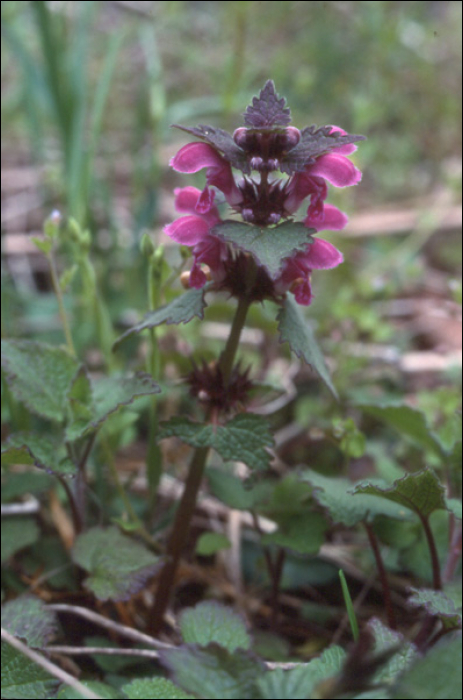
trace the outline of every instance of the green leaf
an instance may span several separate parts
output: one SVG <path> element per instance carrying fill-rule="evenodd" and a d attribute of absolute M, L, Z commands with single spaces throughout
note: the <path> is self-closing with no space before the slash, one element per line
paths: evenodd
<path fill-rule="evenodd" d="M 196 554 L 200 556 L 210 556 L 215 554 L 218 552 L 231 547 L 231 543 L 227 537 L 221 533 L 211 532 L 206 532 L 201 534 L 197 541 L 195 549 Z"/>
<path fill-rule="evenodd" d="M 455 498 L 446 498 L 446 504 L 449 511 L 453 513 L 453 514 L 457 519 L 462 520 L 463 516 L 462 502 Z"/>
<path fill-rule="evenodd" d="M 257 682 L 263 698 L 267 700 L 303 700 L 312 697 L 317 685 L 323 681 L 337 675 L 341 670 L 346 654 L 342 648 L 337 646 L 333 646 L 323 652 L 320 657 L 314 659 L 306 664 L 302 664 L 290 670 L 277 669 L 269 671 Z"/>
<path fill-rule="evenodd" d="M 2 363 L 7 383 L 15 397 L 27 406 L 30 411 L 44 418 L 59 422 L 63 421 L 65 414 L 66 397 L 72 381 L 78 371 L 78 363 L 65 349 L 34 341 L 22 340 L 1 340 Z"/>
<path fill-rule="evenodd" d="M 266 269 L 271 278 L 276 278 L 281 268 L 283 261 L 298 251 L 304 251 L 313 242 L 310 234 L 315 232 L 315 229 L 307 228 L 304 224 L 287 221 L 275 227 L 261 227 L 235 221 L 228 220 L 215 225 L 210 233 L 230 243 L 240 250 L 251 253 L 258 263 Z"/>
<path fill-rule="evenodd" d="M 122 407 L 133 403 L 135 399 L 141 396 L 160 393 L 161 389 L 149 374 L 140 372 L 132 376 L 124 376 L 114 375 L 89 382 L 89 391 L 84 399 L 89 403 L 73 400 L 72 391 L 70 397 L 74 412 L 74 420 L 65 432 L 67 440 L 74 441 L 84 436 L 91 431 L 97 429 L 109 416 L 117 411 Z M 81 375 L 77 381 L 82 382 Z"/>
<path fill-rule="evenodd" d="M 324 535 L 328 527 L 328 523 L 322 513 L 308 512 L 299 514 L 284 518 L 282 518 L 278 528 L 275 532 L 266 534 L 262 538 L 262 544 L 274 544 L 280 547 L 288 548 L 300 554 L 316 554 L 319 550 L 325 539 Z"/>
<path fill-rule="evenodd" d="M 462 661 L 462 642 L 461 637 L 448 642 L 439 644 L 430 649 L 425 656 L 416 660 L 412 667 L 401 676 L 392 696 L 393 700 L 462 700 L 462 675 L 461 671 Z"/>
<path fill-rule="evenodd" d="M 387 502 L 376 496 L 367 495 L 353 497 L 352 488 L 356 485 L 344 478 L 330 478 L 308 469 L 303 474 L 303 478 L 309 482 L 314 488 L 313 495 L 317 502 L 327 509 L 333 521 L 351 527 L 364 520 L 371 522 L 376 516 L 383 515 L 400 520 L 410 520 L 410 514 L 402 506 Z"/>
<path fill-rule="evenodd" d="M 59 682 L 51 677 L 45 670 L 7 643 L 1 642 L 1 697 L 6 699 L 23 700 L 40 700 L 53 697 Z"/>
<path fill-rule="evenodd" d="M 418 607 L 424 607 L 429 615 L 437 616 L 442 622 L 445 628 L 449 629 L 462 627 L 462 613 L 457 610 L 453 602 L 444 592 L 431 589 L 423 589 L 411 588 L 413 594 L 407 601 L 410 605 Z"/>
<path fill-rule="evenodd" d="M 305 318 L 299 306 L 292 295 L 287 295 L 285 299 L 283 307 L 278 312 L 277 319 L 279 324 L 280 338 L 280 342 L 287 342 L 293 352 L 311 366 L 312 368 L 324 382 L 337 399 L 337 393 L 332 382 L 321 350 L 316 341 L 311 327 Z"/>
<path fill-rule="evenodd" d="M 186 418 L 176 417 L 167 422 L 162 424 L 158 437 L 160 439 L 175 436 L 194 447 L 213 447 L 222 457 L 226 461 L 239 461 L 243 462 L 252 469 L 264 469 L 268 467 L 270 457 L 265 448 L 273 446 L 273 439 L 270 432 L 268 422 L 263 418 L 253 413 L 243 413 L 237 415 L 224 426 L 196 423 Z"/>
<path fill-rule="evenodd" d="M 426 419 L 425 414 L 416 409 L 401 403 L 389 403 L 385 404 L 360 404 L 359 408 L 389 425 L 399 432 L 402 436 L 407 438 L 425 450 L 429 450 L 442 459 L 447 459 L 447 455 L 439 438 L 431 429 Z"/>
<path fill-rule="evenodd" d="M 168 680 L 161 677 L 137 679 L 128 684 L 122 686 L 122 689 L 129 700 L 194 700 L 194 696 L 187 694 Z"/>
<path fill-rule="evenodd" d="M 85 681 L 80 681 L 84 687 L 92 691 L 98 696 L 107 700 L 115 700 L 122 699 L 126 697 L 107 684 L 99 681 Z M 77 700 L 84 699 L 86 696 L 69 686 L 63 686 L 58 694 L 58 700 Z"/>
<path fill-rule="evenodd" d="M 433 470 L 426 468 L 419 472 L 408 474 L 404 477 L 394 482 L 393 486 L 385 489 L 369 483 L 356 486 L 353 493 L 368 494 L 380 496 L 412 510 L 422 517 L 427 518 L 436 510 L 442 509 L 447 510 L 444 488 Z"/>
<path fill-rule="evenodd" d="M 265 670 L 263 664 L 249 652 L 238 648 L 233 653 L 217 645 L 211 645 L 208 649 L 190 645 L 160 652 L 161 661 L 173 672 L 174 682 L 189 692 L 210 700 L 239 700 L 256 697 L 256 682 Z"/>
<path fill-rule="evenodd" d="M 248 510 L 252 508 L 255 502 L 255 493 L 253 489 L 247 489 L 241 480 L 237 476 L 216 468 L 207 468 L 206 473 L 211 491 L 215 497 L 219 499 L 227 505 L 234 509 L 243 510 Z"/>
<path fill-rule="evenodd" d="M 26 641 L 27 645 L 31 647 L 41 648 L 51 640 L 57 630 L 57 622 L 55 613 L 48 608 L 39 598 L 35 598 L 29 595 L 25 595 L 17 598 L 4 604 L 1 609 L 1 626 L 11 633 L 13 636 L 18 637 Z"/>
<path fill-rule="evenodd" d="M 76 473 L 76 467 L 67 455 L 63 440 L 58 440 L 43 434 L 31 433 L 16 433 L 11 436 L 2 448 L 1 460 L 2 464 L 14 464 L 33 465 L 38 468 L 43 469 L 50 473 L 64 475 L 71 475 Z"/>
<path fill-rule="evenodd" d="M 187 644 L 194 644 L 204 647 L 213 642 L 233 653 L 237 649 L 249 649 L 251 645 L 251 640 L 247 632 L 245 623 L 241 617 L 231 609 L 212 601 L 205 601 L 181 613 L 180 620 L 180 628 L 183 639 Z"/>
<path fill-rule="evenodd" d="M 183 293 L 168 304 L 154 311 L 147 313 L 143 321 L 129 329 L 116 340 L 113 347 L 115 349 L 128 337 L 135 333 L 139 333 L 144 330 L 153 328 L 164 323 L 168 325 L 173 324 L 187 323 L 195 317 L 202 319 L 204 315 L 204 310 L 206 306 L 205 297 L 205 293 L 207 287 L 200 289 L 191 289 Z"/>
<path fill-rule="evenodd" d="M 94 527 L 78 537 L 75 544 L 72 555 L 74 562 L 90 573 L 84 584 L 99 600 L 126 600 L 139 591 L 150 577 L 154 575 L 161 563 L 160 559 L 147 550 L 143 545 L 132 539 L 121 534 L 116 526 L 106 528 Z"/>
<path fill-rule="evenodd" d="M 377 619 L 373 619 L 368 622 L 368 626 L 373 633 L 375 642 L 374 645 L 374 651 L 375 655 L 380 654 L 395 646 L 401 646 L 398 650 L 377 672 L 374 676 L 375 683 L 391 683 L 395 681 L 400 673 L 409 667 L 417 655 L 416 647 L 409 642 L 405 641 L 403 635 L 390 629 Z"/>
<path fill-rule="evenodd" d="M 39 536 L 39 531 L 34 519 L 26 517 L 13 517 L 11 518 L 2 519 L 1 536 L 1 563 L 6 562 L 12 555 L 37 541 Z"/>

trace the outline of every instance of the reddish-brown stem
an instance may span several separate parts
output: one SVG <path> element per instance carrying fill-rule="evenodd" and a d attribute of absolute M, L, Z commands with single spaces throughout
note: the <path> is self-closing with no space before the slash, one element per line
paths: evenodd
<path fill-rule="evenodd" d="M 397 625 L 395 615 L 392 604 L 390 588 L 386 571 L 378 543 L 376 536 L 370 523 L 364 521 L 364 525 L 375 559 L 377 568 L 382 587 L 387 618 L 390 629 L 396 629 Z"/>
<path fill-rule="evenodd" d="M 272 579 L 272 618 L 273 628 L 277 627 L 279 611 L 279 599 L 281 576 L 282 576 L 285 558 L 285 550 L 281 547 L 278 552 L 273 566 Z"/>
<path fill-rule="evenodd" d="M 451 516 L 454 525 L 446 564 L 443 576 L 445 584 L 451 581 L 455 573 L 456 568 L 462 554 L 462 525 L 456 523 L 454 516 Z"/>
<path fill-rule="evenodd" d="M 421 521 L 424 529 L 430 552 L 432 565 L 433 579 L 433 586 L 435 590 L 442 590 L 442 584 L 440 566 L 437 549 L 435 542 L 434 536 L 431 529 L 429 521 L 429 517 L 426 517 L 418 512 Z"/>
<path fill-rule="evenodd" d="M 191 462 L 189 471 L 182 497 L 176 513 L 173 527 L 167 549 L 167 559 L 159 578 L 157 593 L 149 627 L 151 635 L 157 635 L 162 625 L 163 619 L 174 589 L 175 578 L 179 561 L 186 541 L 196 504 L 197 496 L 201 483 L 209 451 L 208 447 L 196 448 Z"/>

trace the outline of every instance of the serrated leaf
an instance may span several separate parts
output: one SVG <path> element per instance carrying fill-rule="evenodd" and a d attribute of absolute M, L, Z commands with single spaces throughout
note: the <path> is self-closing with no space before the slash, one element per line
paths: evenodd
<path fill-rule="evenodd" d="M 403 436 L 409 439 L 424 449 L 429 450 L 442 459 L 446 459 L 447 455 L 437 435 L 431 429 L 427 422 L 425 414 L 416 409 L 401 403 L 388 404 L 359 404 L 360 409 L 386 423 L 395 429 Z"/>
<path fill-rule="evenodd" d="M 231 547 L 230 541 L 224 534 L 215 532 L 205 532 L 201 534 L 196 543 L 195 549 L 195 553 L 200 556 L 211 556 L 223 550 Z"/>
<path fill-rule="evenodd" d="M 133 403 L 136 398 L 146 395 L 161 393 L 160 387 L 148 373 L 140 372 L 132 376 L 112 375 L 108 377 L 104 377 L 91 381 L 91 403 L 87 405 L 80 403 L 81 410 L 72 424 L 67 427 L 66 434 L 67 440 L 73 441 L 82 437 L 91 431 L 97 429 L 109 416 L 117 411 L 122 407 Z M 74 401 L 74 410 L 76 405 Z"/>
<path fill-rule="evenodd" d="M 25 404 L 30 411 L 44 418 L 59 422 L 64 421 L 66 397 L 71 383 L 78 370 L 78 363 L 65 349 L 34 341 L 22 340 L 1 340 L 2 365 L 6 380 L 12 392 L 18 400 Z"/>
<path fill-rule="evenodd" d="M 413 665 L 401 676 L 397 685 L 394 689 L 392 696 L 393 700 L 462 700 L 462 642 L 461 637 L 448 642 L 440 644 L 431 648 L 424 657 L 417 659 Z"/>
<path fill-rule="evenodd" d="M 408 474 L 404 477 L 394 482 L 393 486 L 389 488 L 384 488 L 371 484 L 360 484 L 355 487 L 353 493 L 369 494 L 379 496 L 399 504 L 415 512 L 426 519 L 436 510 L 447 509 L 444 488 L 433 470 L 426 468 L 419 472 Z"/>
<path fill-rule="evenodd" d="M 207 305 L 205 301 L 205 292 L 207 289 L 203 288 L 201 289 L 191 289 L 185 292 L 180 295 L 170 303 L 160 308 L 145 315 L 143 321 L 129 329 L 116 340 L 113 346 L 114 351 L 127 338 L 133 334 L 138 333 L 144 330 L 153 328 L 164 323 L 168 325 L 173 324 L 187 323 L 195 317 L 202 319 L 204 315 L 204 309 Z"/>
<path fill-rule="evenodd" d="M 12 464 L 33 465 L 50 473 L 69 476 L 75 474 L 76 470 L 75 466 L 66 453 L 63 440 L 54 439 L 46 435 L 34 433 L 16 433 L 9 437 L 6 443 L 2 447 L 1 460 L 2 464 Z"/>
<path fill-rule="evenodd" d="M 230 134 L 222 129 L 207 125 L 199 125 L 196 127 L 186 127 L 175 124 L 172 126 L 193 135 L 207 143 L 222 153 L 227 161 L 234 167 L 245 173 L 249 173 L 250 169 L 245 152 L 237 145 Z"/>
<path fill-rule="evenodd" d="M 304 700 L 313 696 L 314 691 L 319 683 L 337 675 L 341 670 L 346 654 L 342 648 L 337 646 L 332 646 L 326 650 L 318 657 L 306 664 L 302 664 L 289 670 L 275 669 L 268 672 L 257 682 L 263 698 L 267 700 Z"/>
<path fill-rule="evenodd" d="M 1 646 L 1 696 L 6 699 L 23 700 L 40 700 L 53 697 L 59 683 L 56 679 L 52 678 L 46 671 L 10 645 L 2 641 Z"/>
<path fill-rule="evenodd" d="M 243 462 L 252 469 L 264 469 L 268 467 L 270 457 L 265 448 L 273 446 L 273 442 L 268 423 L 264 418 L 255 414 L 243 413 L 237 415 L 225 425 L 217 425 L 196 423 L 186 418 L 176 417 L 167 422 L 162 424 L 158 435 L 159 439 L 175 436 L 194 447 L 213 447 L 225 461 L 239 461 Z"/>
<path fill-rule="evenodd" d="M 93 692 L 102 699 L 109 700 L 116 700 L 123 699 L 125 696 L 107 684 L 99 681 L 85 681 L 80 681 L 84 687 Z M 58 700 L 76 700 L 85 699 L 86 696 L 69 686 L 63 686 L 58 694 Z"/>
<path fill-rule="evenodd" d="M 281 342 L 287 342 L 293 352 L 311 366 L 312 368 L 324 382 L 336 399 L 337 393 L 331 380 L 322 352 L 317 343 L 311 327 L 308 322 L 304 317 L 296 301 L 291 295 L 287 295 L 285 299 L 283 307 L 279 310 L 277 317 Z"/>
<path fill-rule="evenodd" d="M 102 528 L 94 527 L 78 537 L 72 552 L 73 561 L 87 571 L 90 575 L 83 584 L 89 590 L 100 600 L 106 600 L 110 599 L 115 601 L 126 600 L 139 591 L 150 577 L 154 575 L 161 564 L 161 560 L 138 542 L 121 534 L 117 527 Z"/>
<path fill-rule="evenodd" d="M 285 106 L 286 102 L 285 98 L 278 98 L 273 80 L 268 80 L 258 96 L 253 97 L 252 104 L 248 106 L 243 116 L 245 125 L 251 128 L 258 129 L 265 129 L 277 127 L 285 127 L 291 123 L 291 116 L 290 109 Z"/>
<path fill-rule="evenodd" d="M 1 626 L 11 633 L 13 636 L 18 637 L 26 641 L 27 645 L 31 647 L 41 648 L 51 640 L 57 630 L 57 623 L 56 614 L 47 607 L 39 598 L 35 598 L 30 595 L 25 595 L 17 598 L 4 604 L 1 609 Z"/>
<path fill-rule="evenodd" d="M 400 673 L 409 667 L 417 655 L 417 651 L 414 645 L 404 639 L 403 635 L 388 628 L 379 619 L 373 619 L 368 622 L 368 626 L 373 633 L 375 642 L 374 649 L 374 654 L 380 654 L 395 646 L 400 646 L 399 650 L 378 670 L 374 677 L 375 683 L 385 683 L 389 684 L 395 681 Z"/>
<path fill-rule="evenodd" d="M 398 504 L 387 502 L 377 496 L 365 495 L 361 497 L 354 496 L 352 490 L 356 485 L 352 482 L 341 477 L 333 478 L 327 477 L 311 470 L 306 470 L 303 474 L 303 478 L 309 482 L 314 488 L 313 495 L 317 502 L 328 510 L 333 522 L 342 524 L 348 527 L 352 527 L 362 521 L 372 522 L 379 514 L 399 520 L 410 520 L 409 511 Z"/>
<path fill-rule="evenodd" d="M 328 528 L 328 524 L 324 516 L 320 513 L 315 513 L 310 511 L 286 518 L 279 525 L 278 529 L 274 532 L 263 535 L 262 540 L 262 544 L 274 544 L 280 547 L 288 548 L 300 554 L 316 554 L 325 540 L 324 534 Z"/>
<path fill-rule="evenodd" d="M 194 696 L 186 693 L 176 686 L 169 680 L 158 677 L 149 679 L 147 678 L 137 679 L 128 684 L 122 686 L 122 689 L 129 700 L 194 700 Z"/>
<path fill-rule="evenodd" d="M 215 644 L 205 648 L 187 645 L 172 650 L 160 651 L 160 660 L 173 672 L 174 682 L 187 691 L 210 700 L 241 700 L 245 698 L 255 698 L 255 685 L 257 680 L 262 674 L 265 668 L 262 663 L 249 652 L 238 648 L 233 653 Z"/>
<path fill-rule="evenodd" d="M 212 234 L 232 244 L 240 250 L 251 253 L 259 264 L 264 267 L 272 279 L 277 277 L 284 260 L 299 251 L 304 251 L 313 242 L 310 234 L 316 230 L 308 228 L 301 223 L 287 221 L 274 227 L 261 227 L 237 221 L 226 220 L 215 225 L 211 230 Z"/>
<path fill-rule="evenodd" d="M 244 620 L 231 609 L 212 601 L 206 601 L 182 612 L 180 619 L 180 627 L 182 636 L 185 643 L 198 645 L 205 648 L 211 643 L 215 643 L 233 653 L 237 649 L 249 649 L 251 645 L 251 640 L 247 632 Z"/>
<path fill-rule="evenodd" d="M 417 607 L 424 607 L 429 615 L 437 616 L 442 622 L 445 628 L 449 629 L 456 628 L 461 628 L 462 624 L 462 613 L 456 610 L 454 603 L 444 592 L 431 589 L 423 589 L 411 588 L 413 595 L 407 600 L 408 604 Z"/>
<path fill-rule="evenodd" d="M 12 555 L 28 546 L 33 544 L 38 540 L 39 534 L 38 528 L 34 519 L 26 517 L 11 517 L 13 518 L 2 519 L 1 534 L 1 562 L 2 564 L 9 559 Z"/>
<path fill-rule="evenodd" d="M 314 125 L 301 129 L 301 138 L 297 146 L 287 153 L 281 161 L 280 166 L 281 171 L 290 174 L 303 171 L 306 166 L 314 162 L 316 158 L 324 154 L 328 153 L 334 148 L 365 140 L 365 136 L 347 134 L 343 135 L 338 132 L 331 133 L 332 126 L 325 126 L 318 128 Z"/>

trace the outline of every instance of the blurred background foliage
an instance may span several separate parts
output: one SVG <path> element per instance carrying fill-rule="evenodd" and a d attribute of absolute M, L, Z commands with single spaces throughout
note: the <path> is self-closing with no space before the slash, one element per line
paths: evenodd
<path fill-rule="evenodd" d="M 2 2 L 2 203 L 8 208 L 19 187 L 8 189 L 10 168 L 32 166 L 36 177 L 26 192 L 33 200 L 25 216 L 5 216 L 1 234 L 37 232 L 53 207 L 76 218 L 91 231 L 94 265 L 114 323 L 123 328 L 130 308 L 132 321 L 146 311 L 146 260 L 140 252 L 140 237 L 147 231 L 156 243 L 167 242 L 161 227 L 175 216 L 172 189 L 192 181 L 169 170 L 168 160 L 185 140 L 184 135 L 169 128 L 172 123 L 209 123 L 232 130 L 241 123 L 241 112 L 269 77 L 275 81 L 279 94 L 286 97 L 296 126 L 333 123 L 368 137 L 353 158 L 364 174 L 360 187 L 330 193 L 329 200 L 350 214 L 353 225 L 340 235 L 327 234 L 343 250 L 347 263 L 336 270 L 314 276 L 315 300 L 309 311 L 338 369 L 336 380 L 342 393 L 357 394 L 366 358 L 345 351 L 349 344 L 390 344 L 397 356 L 409 349 L 432 346 L 425 332 L 384 313 L 384 303 L 400 297 L 437 296 L 440 303 L 460 301 L 461 229 L 440 229 L 442 212 L 459 202 L 461 181 L 461 2 L 408 2 L 386 1 L 275 2 Z M 9 335 L 30 334 L 59 343 L 60 331 L 50 320 L 57 307 L 48 285 L 36 274 L 32 287 L 11 271 L 11 259 L 2 267 L 3 331 Z M 406 209 L 415 212 L 414 222 L 396 235 L 355 235 L 356 215 L 372 212 L 372 234 L 384 208 L 389 211 Z M 79 303 L 67 302 L 73 309 L 77 347 L 89 349 L 93 334 Z M 250 320 L 268 333 L 275 312 L 264 309 Z M 208 310 L 208 320 L 228 319 L 226 302 Z M 168 247 L 166 257 L 172 269 L 181 262 L 177 249 Z M 196 323 L 184 335 L 194 345 L 201 342 Z M 392 369 L 387 381 L 401 383 Z M 430 265 L 441 274 L 438 280 L 430 274 Z M 127 360 L 136 345 L 127 343 Z"/>

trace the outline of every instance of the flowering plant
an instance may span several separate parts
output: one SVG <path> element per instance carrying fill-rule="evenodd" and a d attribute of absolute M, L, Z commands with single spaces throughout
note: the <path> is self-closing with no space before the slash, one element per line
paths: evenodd
<path fill-rule="evenodd" d="M 243 461 L 252 468 L 268 466 L 267 448 L 273 444 L 268 424 L 261 416 L 244 411 L 253 383 L 235 360 L 248 309 L 253 302 L 269 299 L 279 304 L 278 318 L 281 340 L 288 342 L 294 352 L 311 364 L 335 395 L 323 357 L 298 307 L 312 302 L 311 271 L 333 268 L 343 262 L 342 254 L 331 243 L 314 235 L 321 230 L 342 230 L 347 223 L 347 216 L 334 206 L 326 203 L 329 184 L 340 187 L 358 184 L 362 175 L 347 157 L 356 149 L 354 143 L 365 137 L 348 134 L 336 126 L 298 128 L 290 126 L 291 116 L 284 99 L 278 96 L 270 79 L 244 112 L 244 125 L 231 134 L 212 126 L 177 127 L 201 140 L 184 145 L 171 160 L 171 166 L 181 173 L 192 173 L 206 169 L 206 185 L 202 190 L 189 186 L 175 190 L 175 207 L 183 216 L 166 226 L 164 231 L 172 240 L 191 249 L 193 260 L 191 270 L 183 274 L 182 281 L 189 291 L 171 304 L 157 311 L 129 333 L 165 322 L 176 323 L 189 321 L 194 315 L 203 317 L 205 291 L 225 291 L 238 302 L 229 337 L 218 361 L 194 367 L 188 378 L 191 393 L 201 401 L 206 411 L 205 424 L 177 417 L 162 426 L 161 437 L 175 435 L 196 448 L 168 546 L 168 558 L 159 580 L 158 593 L 153 611 L 153 631 L 158 630 L 169 601 L 180 556 L 184 546 L 209 450 L 214 447 L 225 460 Z M 219 210 L 221 203 L 230 207 L 235 218 L 223 219 Z M 307 208 L 302 221 L 294 221 L 293 217 L 305 201 Z M 242 177 L 235 179 L 234 170 L 241 171 Z"/>
<path fill-rule="evenodd" d="M 280 299 L 290 290 L 299 304 L 308 305 L 312 302 L 311 270 L 333 268 L 342 262 L 343 256 L 330 242 L 312 236 L 322 230 L 341 230 L 347 225 L 347 216 L 333 205 L 325 203 L 328 193 L 328 183 L 339 188 L 354 185 L 360 181 L 361 173 L 347 157 L 357 149 L 354 143 L 365 137 L 348 134 L 336 126 L 297 128 L 291 125 L 290 111 L 276 93 L 274 84 L 270 79 L 244 115 L 245 126 L 235 130 L 233 134 L 208 126 L 191 128 L 177 127 L 203 140 L 185 145 L 171 160 L 171 166 L 181 173 L 194 173 L 206 168 L 206 186 L 202 191 L 190 186 L 175 191 L 177 210 L 185 215 L 165 227 L 165 232 L 175 241 L 191 248 L 195 260 L 186 284 L 194 288 L 203 288 L 208 277 L 213 281 L 213 289 L 226 290 L 236 297 L 246 294 L 256 300 L 267 298 Z M 242 219 L 221 219 L 215 198 L 226 203 Z M 307 199 L 309 204 L 302 222 L 294 222 L 292 217 Z M 232 169 L 240 170 L 243 176 L 236 182 Z M 288 177 L 275 177 L 278 172 Z"/>

